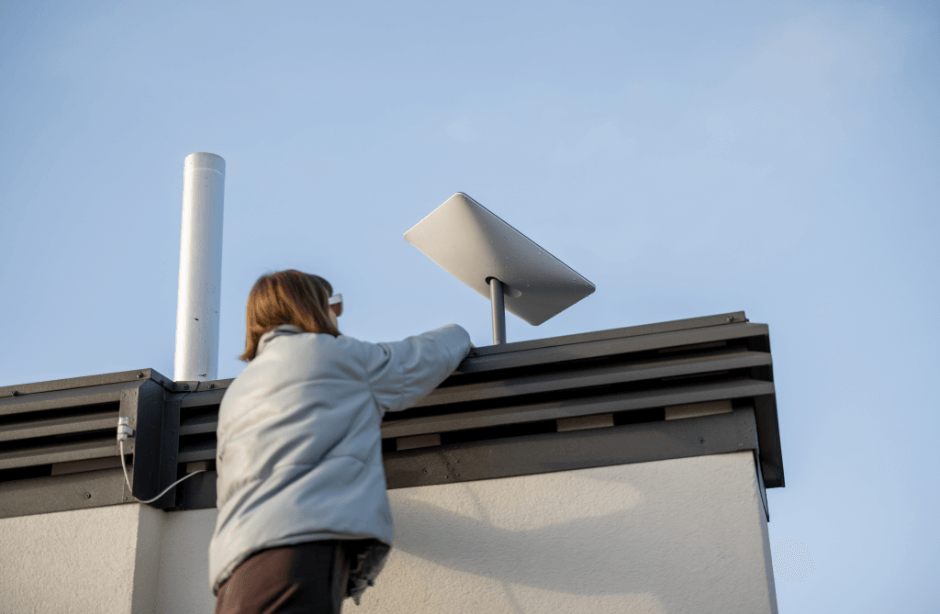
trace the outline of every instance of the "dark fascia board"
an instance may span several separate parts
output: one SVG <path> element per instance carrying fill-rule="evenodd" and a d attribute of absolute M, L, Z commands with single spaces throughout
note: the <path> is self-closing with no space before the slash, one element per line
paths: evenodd
<path fill-rule="evenodd" d="M 633 337 L 668 332 L 673 332 L 746 322 L 745 312 L 741 311 L 731 313 L 686 319 L 583 333 L 476 348 L 470 352 L 470 358 L 547 348 L 559 346 Z"/>
<path fill-rule="evenodd" d="M 620 339 L 669 332 L 675 332 L 747 322 L 744 311 L 739 312 L 613 329 L 483 347 L 473 349 L 469 355 L 458 368 L 457 373 L 477 372 L 489 369 L 494 362 L 488 358 L 497 356 L 507 358 L 514 354 L 549 348 Z M 233 379 L 228 379 L 202 382 L 174 381 L 153 369 L 141 369 L 115 373 L 103 374 L 0 387 L 0 398 L 69 389 L 122 383 L 147 379 L 153 380 L 171 392 L 206 392 L 226 389 Z"/>
<path fill-rule="evenodd" d="M 56 512 L 100 507 L 128 502 L 122 468 L 116 468 L 63 475 L 41 477 L 0 483 L 0 518 L 6 518 Z"/>
<path fill-rule="evenodd" d="M 20 396 L 64 390 L 70 390 L 80 388 L 102 386 L 112 384 L 119 384 L 149 379 L 159 384 L 169 391 L 175 391 L 175 383 L 152 368 L 105 374 L 71 378 L 34 383 L 0 387 L 0 399 L 8 397 Z"/>
<path fill-rule="evenodd" d="M 669 349 L 768 335 L 768 327 L 762 324 L 736 323 L 728 325 L 687 330 L 654 332 L 630 337 L 616 338 L 584 339 L 580 341 L 532 349 L 490 353 L 486 355 L 477 355 L 473 352 L 459 366 L 453 377 L 458 379 L 462 374 L 489 372 L 536 366 L 543 364 L 585 360 L 597 357 L 654 350 Z"/>

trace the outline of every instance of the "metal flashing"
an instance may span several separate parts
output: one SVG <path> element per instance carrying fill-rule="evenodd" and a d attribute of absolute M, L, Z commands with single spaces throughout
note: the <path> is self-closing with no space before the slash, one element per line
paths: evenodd
<path fill-rule="evenodd" d="M 70 378 L 18 385 L 0 386 L 0 399 L 63 390 L 72 390 L 87 387 L 94 387 L 112 384 L 118 384 L 149 379 L 163 386 L 168 390 L 173 390 L 173 380 L 152 369 L 141 369 L 137 370 Z"/>
<path fill-rule="evenodd" d="M 768 334 L 767 325 L 742 323 L 696 329 L 659 332 L 638 336 L 618 338 L 601 337 L 597 339 L 584 339 L 570 343 L 496 353 L 477 354 L 473 353 L 459 365 L 456 374 L 465 374 L 533 366 L 557 362 L 584 360 L 598 357 L 685 346 L 690 346 L 717 341 L 741 339 Z M 498 347 L 508 347 L 513 344 L 506 344 Z"/>
<path fill-rule="evenodd" d="M 0 482 L 0 518 L 5 518 L 91 508 L 119 504 L 125 502 L 124 489 L 124 478 L 120 468 L 63 475 L 40 477 L 4 482 Z"/>
<path fill-rule="evenodd" d="M 508 343 L 497 346 L 486 346 L 473 349 L 470 356 L 474 357 L 528 350 L 595 341 L 633 337 L 666 332 L 671 332 L 748 322 L 744 311 L 722 314 L 625 327 L 532 340 Z"/>

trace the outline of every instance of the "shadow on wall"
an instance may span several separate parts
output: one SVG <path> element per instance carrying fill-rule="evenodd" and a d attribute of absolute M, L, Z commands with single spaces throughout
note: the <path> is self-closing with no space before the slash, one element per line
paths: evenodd
<path fill-rule="evenodd" d="M 396 530 L 395 548 L 437 566 L 502 582 L 579 595 L 650 593 L 658 596 L 667 610 L 689 608 L 690 600 L 729 599 L 728 590 L 766 591 L 766 582 L 760 514 L 761 510 L 750 453 L 745 453 L 546 474 L 534 476 L 392 491 Z"/>

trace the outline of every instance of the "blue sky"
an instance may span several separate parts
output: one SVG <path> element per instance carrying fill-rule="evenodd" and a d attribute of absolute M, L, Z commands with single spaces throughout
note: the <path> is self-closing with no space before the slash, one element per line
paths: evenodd
<path fill-rule="evenodd" d="M 260 273 L 290 267 L 322 274 L 346 297 L 343 332 L 369 341 L 391 340 L 454 321 L 466 327 L 478 346 L 490 343 L 488 304 L 404 241 L 402 234 L 456 191 L 466 192 L 595 283 L 598 292 L 538 328 L 508 316 L 510 341 L 744 310 L 752 321 L 770 324 L 787 488 L 769 491 L 771 543 L 799 539 L 811 552 L 817 569 L 800 583 L 776 579 L 780 612 L 934 612 L 940 599 L 936 510 L 940 505 L 940 411 L 930 383 L 940 366 L 937 264 L 940 260 L 940 6 L 932 2 L 336 3 L 0 2 L 0 313 L 6 350 L 0 354 L 0 385 L 151 367 L 172 376 L 184 156 L 200 150 L 219 154 L 227 160 L 219 377 L 239 374 L 245 296 Z"/>

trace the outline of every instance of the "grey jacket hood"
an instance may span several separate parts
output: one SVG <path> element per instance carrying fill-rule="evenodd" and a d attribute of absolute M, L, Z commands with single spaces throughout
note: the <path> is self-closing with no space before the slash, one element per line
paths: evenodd
<path fill-rule="evenodd" d="M 210 585 L 214 594 L 239 564 L 260 550 L 326 539 L 373 539 L 386 548 L 371 552 L 366 576 L 378 574 L 393 540 L 393 529 L 381 453 L 381 419 L 385 412 L 410 408 L 451 374 L 470 349 L 469 335 L 459 326 L 451 325 L 394 343 L 365 343 L 349 337 L 306 333 L 296 326 L 283 325 L 261 336 L 256 356 L 229 387 L 221 403 L 217 431 L 217 505 L 219 512 L 209 554 Z M 363 577 L 359 594 L 371 577 Z"/>

